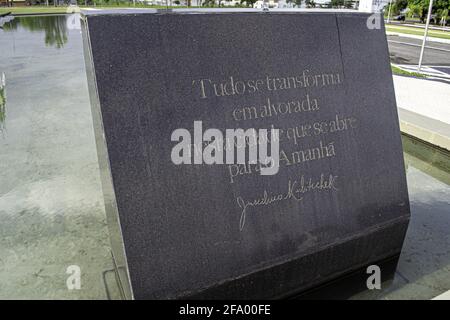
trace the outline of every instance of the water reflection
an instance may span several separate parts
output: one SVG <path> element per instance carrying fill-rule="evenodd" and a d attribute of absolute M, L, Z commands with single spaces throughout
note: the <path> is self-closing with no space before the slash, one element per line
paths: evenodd
<path fill-rule="evenodd" d="M 20 27 L 28 30 L 33 32 L 38 31 L 45 31 L 45 36 L 44 41 L 47 46 L 53 46 L 57 48 L 62 48 L 67 42 L 67 25 L 66 16 L 59 15 L 57 16 L 47 16 L 25 17 L 18 17 L 4 24 L 3 29 L 5 31 L 16 31 Z"/>
<path fill-rule="evenodd" d="M 394 279 L 390 282 L 382 283 L 382 290 L 369 290 L 353 296 L 352 299 L 430 299 L 441 294 L 450 288 L 450 232 L 450 179 L 450 153 L 403 134 L 402 138 L 411 210 L 411 218 Z"/>
<path fill-rule="evenodd" d="M 5 73 L 7 86 L 6 91 L 7 107 L 6 122 L 7 134 L 0 134 L 0 299 L 83 299 L 106 298 L 101 272 L 112 268 L 108 231 L 106 225 L 86 79 L 81 35 L 74 16 L 73 23 L 64 24 L 71 18 L 50 16 L 50 20 L 45 17 L 24 17 L 0 31 L 0 74 Z M 74 264 L 82 269 L 82 290 L 66 290 L 67 267 Z M 53 21 L 55 25 L 49 27 L 46 21 Z"/>
<path fill-rule="evenodd" d="M 6 91 L 5 93 L 6 87 L 6 81 L 5 74 L 1 72 L 0 77 L 0 133 L 3 133 L 5 128 L 6 110 Z"/>

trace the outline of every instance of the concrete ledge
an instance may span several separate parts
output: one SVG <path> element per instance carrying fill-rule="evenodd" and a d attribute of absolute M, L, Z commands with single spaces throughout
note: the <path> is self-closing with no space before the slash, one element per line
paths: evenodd
<path fill-rule="evenodd" d="M 423 40 L 423 36 L 419 35 L 408 34 L 394 31 L 386 31 L 386 35 L 397 36 L 401 37 L 410 38 L 414 39 Z M 446 39 L 434 37 L 427 36 L 427 41 L 434 42 L 442 43 L 446 44 L 450 44 L 450 39 Z"/>
<path fill-rule="evenodd" d="M 432 299 L 433 300 L 450 300 L 450 290 Z"/>
<path fill-rule="evenodd" d="M 417 138 L 433 145 L 450 151 L 450 125 L 446 123 L 400 108 L 398 108 L 401 132 Z"/>

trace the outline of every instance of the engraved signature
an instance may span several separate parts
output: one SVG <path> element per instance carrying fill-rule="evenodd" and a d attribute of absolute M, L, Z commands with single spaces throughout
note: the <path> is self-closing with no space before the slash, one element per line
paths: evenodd
<path fill-rule="evenodd" d="M 240 208 L 242 209 L 239 224 L 240 231 L 242 231 L 245 225 L 248 209 L 254 207 L 271 205 L 280 202 L 290 200 L 299 201 L 303 201 L 303 195 L 310 192 L 329 190 L 337 190 L 336 183 L 339 176 L 329 174 L 327 178 L 325 174 L 321 174 L 319 178 L 306 178 L 302 175 L 299 179 L 294 180 L 290 179 L 288 181 L 287 192 L 281 193 L 272 193 L 265 190 L 263 191 L 262 195 L 256 198 L 248 200 L 241 197 L 237 197 L 236 200 Z"/>

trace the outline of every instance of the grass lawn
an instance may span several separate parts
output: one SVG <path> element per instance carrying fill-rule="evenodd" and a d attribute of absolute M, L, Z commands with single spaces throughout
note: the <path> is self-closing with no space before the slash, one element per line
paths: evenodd
<path fill-rule="evenodd" d="M 405 71 L 399 68 L 392 65 L 391 64 L 392 73 L 395 75 L 400 75 L 413 77 L 422 78 L 426 78 L 426 75 L 420 74 L 421 73 L 411 72 Z"/>
<path fill-rule="evenodd" d="M 0 14 L 3 13 L 11 12 L 14 14 L 36 14 L 57 13 L 65 13 L 67 9 L 66 7 L 42 6 L 28 6 L 24 7 L 0 7 Z"/>
<path fill-rule="evenodd" d="M 43 14 L 62 13 L 66 13 L 68 7 L 64 6 L 58 7 L 51 6 L 37 6 L 15 7 L 0 7 L 0 13 L 12 12 L 14 15 Z M 80 9 L 87 8 L 105 9 L 124 8 L 151 8 L 155 9 L 162 8 L 166 8 L 166 6 L 151 6 L 143 5 L 129 6 L 125 5 L 98 6 L 96 7 L 91 6 L 89 7 L 80 6 Z M 173 8 L 184 8 L 186 7 L 180 6 L 179 6 Z"/>
<path fill-rule="evenodd" d="M 413 27 L 397 26 L 386 25 L 386 29 L 387 31 L 400 33 L 416 35 L 423 36 L 424 34 L 424 29 L 416 28 Z M 428 36 L 433 37 L 445 39 L 450 39 L 450 32 L 446 31 L 433 30 L 429 29 L 428 32 Z"/>

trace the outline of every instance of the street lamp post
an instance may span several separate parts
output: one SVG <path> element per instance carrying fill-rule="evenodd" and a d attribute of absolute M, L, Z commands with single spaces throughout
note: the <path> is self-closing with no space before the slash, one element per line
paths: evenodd
<path fill-rule="evenodd" d="M 389 0 L 389 5 L 388 12 L 387 23 L 391 22 L 390 21 L 391 8 L 392 0 Z"/>
<path fill-rule="evenodd" d="M 427 18 L 423 40 L 421 50 L 418 67 L 418 71 L 420 72 L 422 64 L 423 57 L 426 40 L 428 32 L 429 25 L 430 21 L 432 8 L 433 2 L 433 0 L 430 0 L 428 11 Z"/>

